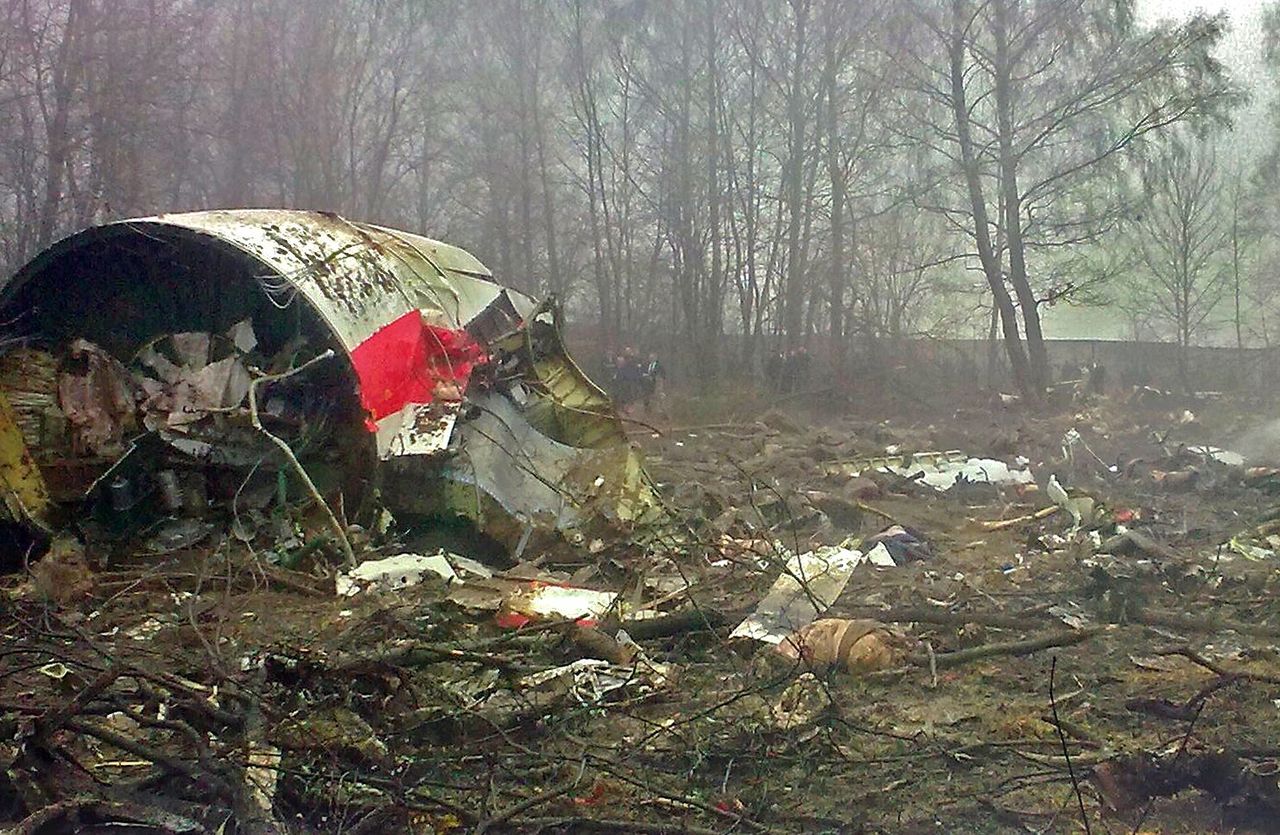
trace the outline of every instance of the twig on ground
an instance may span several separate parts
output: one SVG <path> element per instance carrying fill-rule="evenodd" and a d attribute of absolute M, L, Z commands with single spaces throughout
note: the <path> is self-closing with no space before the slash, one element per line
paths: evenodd
<path fill-rule="evenodd" d="M 1045 519 L 1059 512 L 1062 508 L 1057 505 L 1041 509 L 1033 513 L 1004 520 L 982 521 L 978 524 L 986 531 L 1002 531 L 1026 523 Z"/>
<path fill-rule="evenodd" d="M 901 525 L 901 523 L 894 517 L 886 512 L 875 508 L 860 500 L 853 501 L 853 505 L 858 509 L 866 513 L 877 516 L 887 521 L 892 525 Z"/>
<path fill-rule="evenodd" d="M 97 677 L 65 704 L 61 707 L 50 711 L 37 724 L 37 735 L 40 740 L 47 740 L 58 730 L 66 725 L 90 703 L 109 688 L 121 674 L 119 666 L 113 665 Z"/>
<path fill-rule="evenodd" d="M 570 792 L 578 785 L 583 775 L 584 769 L 580 769 L 576 775 L 539 794 L 511 806 L 481 821 L 474 829 L 475 835 L 483 835 L 492 828 L 508 822 L 516 816 L 531 809 L 549 802 Z"/>
<path fill-rule="evenodd" d="M 1067 740 L 1058 716 L 1055 688 L 1057 655 L 1052 656 L 1049 686 L 1052 713 L 1055 721 L 1054 723 L 1060 742 L 1067 769 L 1078 804 L 1082 823 L 1084 827 L 1086 835 L 1091 835 L 1091 828 L 1084 804 L 1083 797 L 1072 763 Z"/>

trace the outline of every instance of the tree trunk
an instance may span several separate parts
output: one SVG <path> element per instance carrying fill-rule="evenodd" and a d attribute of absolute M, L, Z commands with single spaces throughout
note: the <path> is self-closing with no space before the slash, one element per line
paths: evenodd
<path fill-rule="evenodd" d="M 1009 358 L 1015 384 L 1024 396 L 1034 396 L 1026 356 L 1019 333 L 1016 309 L 1004 282 L 999 258 L 992 245 L 986 201 L 982 189 L 981 174 L 971 133 L 969 109 L 966 93 L 964 57 L 966 47 L 961 5 L 957 0 L 953 0 L 954 26 L 951 39 L 948 45 L 950 62 L 949 70 L 950 98 L 974 227 L 975 240 L 981 264 L 999 314 L 1006 352 Z"/>
<path fill-rule="evenodd" d="M 68 5 L 64 32 L 53 71 L 53 99 L 51 112 L 45 112 L 47 166 L 43 201 L 38 218 L 37 247 L 42 248 L 51 244 L 58 231 L 58 220 L 63 197 L 63 188 L 72 151 L 70 115 L 74 88 L 78 82 L 81 68 L 81 56 L 76 53 L 80 40 L 80 25 L 89 8 L 85 0 L 72 0 Z"/>
<path fill-rule="evenodd" d="M 828 279 L 829 328 L 832 358 L 837 369 L 843 370 L 846 356 L 845 341 L 844 303 L 845 278 L 844 217 L 847 183 L 840 152 L 839 108 L 838 101 L 838 67 L 834 38 L 828 35 L 825 82 L 827 96 L 826 100 L 827 166 L 831 189 L 830 228 L 830 245 L 831 249 Z"/>
<path fill-rule="evenodd" d="M 1008 278 L 1016 293 L 1024 327 L 1029 365 L 1029 373 L 1023 393 L 1039 399 L 1049 381 L 1048 361 L 1038 311 L 1038 305 L 1028 279 L 1025 258 L 1025 246 L 1021 225 L 1021 196 L 1018 185 L 1018 159 L 1014 149 L 1013 120 L 1013 83 L 1010 63 L 1007 12 L 1007 0 L 996 0 L 993 19 L 993 33 L 996 44 L 995 90 L 1005 233 L 1009 264 Z"/>
<path fill-rule="evenodd" d="M 784 190 L 787 213 L 787 253 L 783 305 L 783 317 L 784 337 L 789 348 L 799 347 L 805 339 L 802 331 L 805 282 L 801 249 L 803 182 L 804 178 L 804 61 L 807 46 L 808 0 L 791 0 L 790 5 L 794 15 L 794 41 L 789 71 L 786 108 L 788 129 L 787 142 L 787 156 L 784 169 Z"/>

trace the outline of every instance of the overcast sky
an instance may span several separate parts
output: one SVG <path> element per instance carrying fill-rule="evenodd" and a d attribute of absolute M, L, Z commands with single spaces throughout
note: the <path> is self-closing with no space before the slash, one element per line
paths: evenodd
<path fill-rule="evenodd" d="M 1269 148 L 1269 120 L 1267 111 L 1273 98 L 1275 84 L 1263 64 L 1261 51 L 1263 10 L 1270 0 L 1138 0 L 1137 11 L 1140 21 L 1149 22 L 1165 18 L 1186 16 L 1198 10 L 1213 13 L 1224 11 L 1230 16 L 1229 29 L 1220 47 L 1219 56 L 1230 69 L 1237 82 L 1251 94 L 1251 101 L 1235 115 L 1236 130 L 1225 139 L 1227 146 L 1245 158 L 1253 158 L 1265 148 Z"/>
<path fill-rule="evenodd" d="M 1267 113 L 1277 85 L 1261 61 L 1262 13 L 1269 0 L 1137 0 L 1137 16 L 1142 23 L 1150 23 L 1171 17 L 1184 17 L 1198 10 L 1213 13 L 1224 11 L 1230 15 L 1229 30 L 1220 46 L 1219 57 L 1228 67 L 1239 84 L 1251 93 L 1251 101 L 1234 115 L 1235 129 L 1220 138 L 1219 159 L 1230 164 L 1233 159 L 1246 168 L 1273 147 L 1274 123 Z M 1069 305 L 1057 305 L 1045 311 L 1045 334 L 1051 338 L 1081 338 L 1094 337 L 1121 339 L 1128 337 L 1128 330 L 1123 318 L 1111 308 L 1086 308 Z"/>
<path fill-rule="evenodd" d="M 1138 15 L 1146 19 L 1188 14 L 1196 10 L 1214 12 L 1226 10 L 1233 16 L 1255 14 L 1265 5 L 1266 0 L 1138 0 Z"/>

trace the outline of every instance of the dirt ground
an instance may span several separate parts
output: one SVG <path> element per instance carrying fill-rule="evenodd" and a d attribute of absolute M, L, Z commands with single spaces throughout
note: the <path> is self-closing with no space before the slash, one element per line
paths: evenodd
<path fill-rule="evenodd" d="M 630 613 L 606 615 L 593 632 L 565 620 L 535 621 L 518 629 L 439 582 L 335 596 L 333 563 L 315 555 L 285 570 L 231 535 L 198 548 L 101 564 L 56 553 L 5 580 L 0 605 L 0 826 L 16 832 L 781 832 L 1280 832 L 1280 604 L 1276 597 L 1280 429 L 1273 439 L 1271 402 L 1149 394 L 1062 402 L 1034 417 L 1016 404 L 897 402 L 872 411 L 785 407 L 691 424 L 682 418 L 635 426 L 650 472 L 680 522 L 658 536 L 594 543 L 574 556 L 525 554 L 522 567 L 560 582 L 620 593 Z M 759 642 L 728 637 L 777 579 L 786 554 L 860 542 L 893 524 L 913 533 L 922 550 L 895 566 L 860 565 L 824 617 L 875 620 L 892 652 L 872 669 L 852 670 L 785 658 Z M 943 490 L 865 465 L 890 449 L 900 453 L 955 450 L 1029 467 L 1035 484 L 965 484 Z M 1079 523 L 1053 503 L 1050 475 L 1074 498 L 1095 500 Z M 605 656 L 613 666 L 579 666 L 539 682 L 538 673 Z M 1244 453 L 1246 463 L 1218 461 L 1199 444 Z M 409 537 L 381 546 L 384 555 L 413 548 Z M 634 641 L 618 659 L 617 626 Z"/>

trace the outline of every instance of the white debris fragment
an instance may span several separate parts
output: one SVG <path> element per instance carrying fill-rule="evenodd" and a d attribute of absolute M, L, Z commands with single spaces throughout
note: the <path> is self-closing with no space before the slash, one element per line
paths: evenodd
<path fill-rule="evenodd" d="M 1244 466 L 1246 460 L 1244 456 L 1235 452 L 1208 445 L 1195 445 L 1187 448 L 1189 452 L 1206 457 L 1228 466 Z"/>
<path fill-rule="evenodd" d="M 448 561 L 457 572 L 474 575 L 481 578 L 488 579 L 493 577 L 493 573 L 491 569 L 479 562 L 473 559 L 453 554 L 445 554 Z"/>
<path fill-rule="evenodd" d="M 870 556 L 858 550 L 828 546 L 813 552 L 789 556 L 782 572 L 756 610 L 736 627 L 730 638 L 748 638 L 777 645 L 798 629 L 807 625 L 832 605 L 846 586 L 853 571 L 857 566 L 870 561 Z"/>
<path fill-rule="evenodd" d="M 374 587 L 384 590 L 392 590 L 417 585 L 425 575 L 435 576 L 450 582 L 457 579 L 457 574 L 444 554 L 423 555 L 408 553 L 365 562 L 348 572 L 338 575 L 334 583 L 338 596 L 354 596 L 366 587 Z"/>
<path fill-rule="evenodd" d="M 896 567 L 895 561 L 883 542 L 879 542 L 866 555 L 866 561 L 875 566 L 880 567 Z"/>
<path fill-rule="evenodd" d="M 228 331 L 226 335 L 232 342 L 238 351 L 245 354 L 250 353 L 259 344 L 254 330 L 251 319 L 245 319 L 233 325 Z"/>
<path fill-rule="evenodd" d="M 868 470 L 890 473 L 914 480 L 918 480 L 940 492 L 948 491 L 959 481 L 1003 485 L 1032 484 L 1034 479 L 1025 459 L 1019 459 L 1015 467 L 997 459 L 970 457 L 958 450 L 931 452 L 906 455 L 891 455 L 859 462 L 847 475 L 857 476 Z"/>
<path fill-rule="evenodd" d="M 612 607 L 618 596 L 616 592 L 605 592 L 582 588 L 552 585 L 539 585 L 529 590 L 518 592 L 505 601 L 504 607 L 513 612 L 535 619 L 552 620 L 556 619 L 573 620 L 603 617 Z"/>
<path fill-rule="evenodd" d="M 941 461 L 929 464 L 914 464 L 889 470 L 909 478 L 915 478 L 941 492 L 951 489 L 958 481 L 1004 485 L 1033 483 L 1033 478 L 1029 469 L 1013 469 L 1005 462 L 988 458 L 969 458 L 964 461 Z"/>
<path fill-rule="evenodd" d="M 149 640 L 163 628 L 164 624 L 155 618 L 150 617 L 135 626 L 131 629 L 125 631 L 125 635 L 130 638 L 137 641 L 145 641 Z"/>

